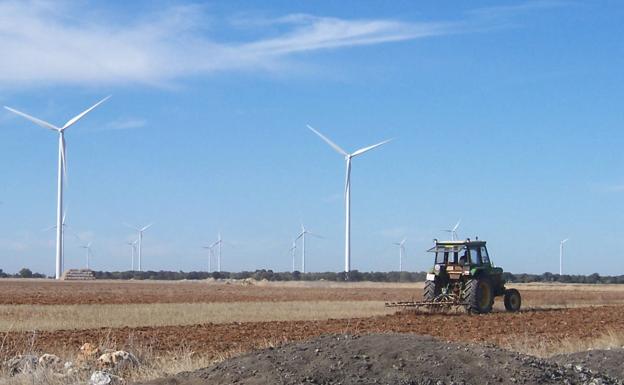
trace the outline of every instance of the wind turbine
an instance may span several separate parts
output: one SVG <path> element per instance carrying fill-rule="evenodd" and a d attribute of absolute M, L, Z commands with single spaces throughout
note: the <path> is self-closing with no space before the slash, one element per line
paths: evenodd
<path fill-rule="evenodd" d="M 300 239 L 302 240 L 302 263 L 301 265 L 302 269 L 301 273 L 305 273 L 305 269 L 306 245 L 305 243 L 306 235 L 310 235 L 314 236 L 318 238 L 322 238 L 322 236 L 313 233 L 309 231 L 305 228 L 303 224 L 301 226 L 301 233 L 296 237 L 295 242 Z"/>
<path fill-rule="evenodd" d="M 18 115 L 23 117 L 40 126 L 51 130 L 57 132 L 59 136 L 58 147 L 58 166 L 57 189 L 57 216 L 56 239 L 56 250 L 55 273 L 55 278 L 60 280 L 62 272 L 64 255 L 63 251 L 64 231 L 62 224 L 63 210 L 63 190 L 64 180 L 67 176 L 66 169 L 66 144 L 64 134 L 66 129 L 74 124 L 88 113 L 105 101 L 111 96 L 108 96 L 86 110 L 77 115 L 65 123 L 62 127 L 58 127 L 47 122 L 6 106 L 4 108 Z"/>
<path fill-rule="evenodd" d="M 136 245 L 138 241 L 138 239 L 135 239 L 137 240 L 131 242 L 127 242 L 127 245 L 131 246 L 131 267 L 131 271 L 134 271 L 135 269 L 135 259 Z"/>
<path fill-rule="evenodd" d="M 67 227 L 66 220 L 66 209 L 63 215 L 62 219 L 63 235 L 63 239 L 64 237 L 64 233 L 68 226 Z M 57 224 L 47 228 L 42 231 L 49 231 L 57 228 Z M 63 258 L 64 256 L 65 242 L 63 242 L 62 245 L 62 252 Z M 61 262 L 61 271 L 64 271 L 64 258 Z"/>
<path fill-rule="evenodd" d="M 217 247 L 217 271 L 221 273 L 221 252 L 223 241 L 221 235 L 219 231 L 217 241 L 210 245 L 211 248 Z"/>
<path fill-rule="evenodd" d="M 211 261 L 212 263 L 213 251 L 213 247 L 212 245 L 210 246 L 205 246 L 202 248 L 207 249 L 208 249 L 209 253 L 208 260 L 208 272 L 210 273 L 212 272 Z"/>
<path fill-rule="evenodd" d="M 404 238 L 401 242 L 393 243 L 395 245 L 399 247 L 399 272 L 402 272 L 402 263 L 405 252 L 405 246 L 406 238 Z"/>
<path fill-rule="evenodd" d="M 138 271 L 142 271 L 141 267 L 142 255 L 142 243 L 143 233 L 153 225 L 153 223 L 152 223 L 141 228 L 132 226 L 127 224 L 124 224 L 128 227 L 137 231 L 138 233 Z"/>
<path fill-rule="evenodd" d="M 455 225 L 452 229 L 442 230 L 445 232 L 447 232 L 451 234 L 451 240 L 455 241 L 456 239 L 457 241 L 457 229 L 458 229 L 461 222 L 461 218 Z"/>
<path fill-rule="evenodd" d="M 570 239 L 565 239 L 561 241 L 560 242 L 560 249 L 559 268 L 559 274 L 561 277 L 562 273 L 562 268 L 563 250 L 563 245 Z"/>
<path fill-rule="evenodd" d="M 340 147 L 308 124 L 307 127 L 315 133 L 331 147 L 340 154 L 344 156 L 346 163 L 345 197 L 345 272 L 349 273 L 351 264 L 351 241 L 350 226 L 351 222 L 350 201 L 350 189 L 351 167 L 352 159 L 357 156 L 376 148 L 391 141 L 391 139 L 366 147 L 359 149 L 352 153 L 348 153 Z"/>
<path fill-rule="evenodd" d="M 90 242 L 87 244 L 80 247 L 86 249 L 86 268 L 88 271 L 89 267 L 89 263 L 91 255 L 91 248 L 92 242 Z"/>
<path fill-rule="evenodd" d="M 292 245 L 289 251 L 291 252 L 292 262 L 292 272 L 294 273 L 296 268 L 295 267 L 295 261 L 297 245 L 296 243 L 296 239 L 294 239 L 292 243 Z"/>

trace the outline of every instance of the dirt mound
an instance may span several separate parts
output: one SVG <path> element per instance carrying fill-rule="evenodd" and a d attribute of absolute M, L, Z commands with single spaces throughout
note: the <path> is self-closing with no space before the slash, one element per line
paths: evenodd
<path fill-rule="evenodd" d="M 611 349 L 609 350 L 593 350 L 569 354 L 563 354 L 552 357 L 553 361 L 563 364 L 579 365 L 587 368 L 595 372 L 603 373 L 615 378 L 624 379 L 624 366 L 621 365 L 624 361 L 624 349 Z"/>
<path fill-rule="evenodd" d="M 615 384 L 619 382 L 605 375 L 596 374 L 580 366 L 564 365 L 487 346 L 442 342 L 430 337 L 396 334 L 373 334 L 365 336 L 325 336 L 303 343 L 285 345 L 278 348 L 267 349 L 240 356 L 192 373 L 185 373 L 172 377 L 153 381 L 143 385 L 171 385 L 244 384 L 250 385 L 271 384 L 400 384 L 427 385 L 472 384 L 479 385 L 498 384 Z"/>

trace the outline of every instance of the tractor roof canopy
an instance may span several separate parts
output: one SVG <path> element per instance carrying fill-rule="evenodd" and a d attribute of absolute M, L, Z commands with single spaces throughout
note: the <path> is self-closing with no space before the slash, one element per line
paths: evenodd
<path fill-rule="evenodd" d="M 429 249 L 428 252 L 458 252 L 469 247 L 478 247 L 485 246 L 487 242 L 478 240 L 474 241 L 468 240 L 456 241 L 436 241 L 435 246 Z"/>

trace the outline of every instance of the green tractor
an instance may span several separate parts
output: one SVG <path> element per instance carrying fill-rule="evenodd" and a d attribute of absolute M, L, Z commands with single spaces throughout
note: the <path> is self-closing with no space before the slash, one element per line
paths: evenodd
<path fill-rule="evenodd" d="M 489 313 L 492 309 L 495 297 L 503 296 L 506 310 L 512 312 L 519 311 L 521 304 L 520 293 L 515 289 L 506 289 L 503 274 L 503 269 L 492 265 L 485 242 L 477 239 L 473 241 L 469 239 L 462 241 L 441 241 L 435 240 L 435 246 L 427 251 L 435 253 L 435 265 L 427 275 L 424 291 L 424 300 L 414 306 L 442 307 L 447 306 L 459 306 L 474 314 L 480 314 Z"/>

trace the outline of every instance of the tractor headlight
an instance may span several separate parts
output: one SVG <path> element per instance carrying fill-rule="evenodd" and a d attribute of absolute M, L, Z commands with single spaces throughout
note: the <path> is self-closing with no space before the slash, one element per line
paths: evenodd
<path fill-rule="evenodd" d="M 440 265 L 436 264 L 434 267 L 435 272 L 436 271 L 440 271 Z"/>

